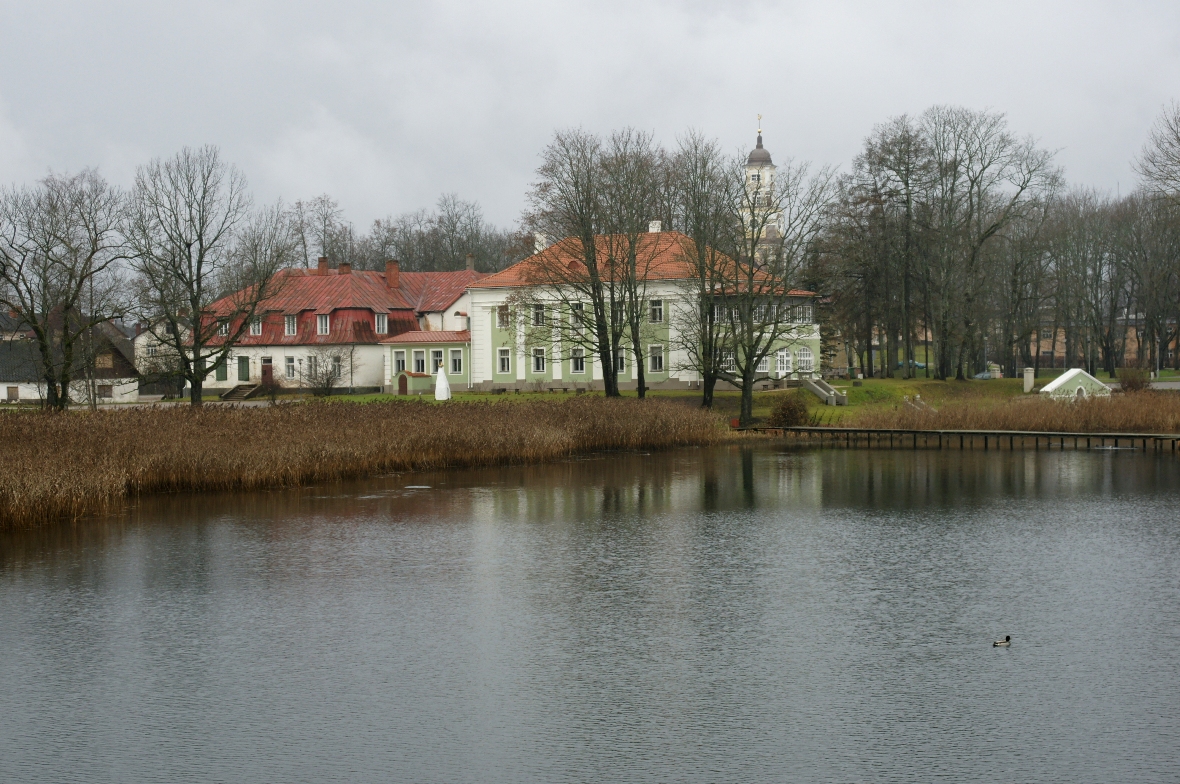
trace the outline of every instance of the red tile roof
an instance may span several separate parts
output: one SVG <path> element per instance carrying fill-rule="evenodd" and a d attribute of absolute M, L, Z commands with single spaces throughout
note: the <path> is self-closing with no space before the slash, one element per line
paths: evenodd
<path fill-rule="evenodd" d="M 468 288 L 495 288 L 516 287 L 561 282 L 568 275 L 573 276 L 580 269 L 584 270 L 582 244 L 581 239 L 569 237 L 551 246 L 543 251 L 497 273 L 492 274 L 470 284 Z M 649 232 L 640 236 L 637 248 L 638 265 L 646 272 L 646 280 L 685 280 L 695 276 L 696 271 L 693 259 L 696 252 L 695 241 L 678 231 Z M 608 267 L 609 251 L 612 244 L 619 245 L 624 239 L 622 235 L 602 235 L 596 239 L 596 250 L 601 270 Z M 809 297 L 813 292 L 793 290 L 788 294 Z"/>
<path fill-rule="evenodd" d="M 392 344 L 411 343 L 465 343 L 470 342 L 470 331 L 426 331 L 414 330 L 383 339 L 379 342 Z"/>

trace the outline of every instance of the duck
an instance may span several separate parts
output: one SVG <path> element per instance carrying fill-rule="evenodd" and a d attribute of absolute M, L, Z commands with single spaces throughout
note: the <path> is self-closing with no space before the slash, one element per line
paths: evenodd
<path fill-rule="evenodd" d="M 1009 647 L 1011 643 L 1011 639 L 1010 635 L 1006 635 L 1004 639 L 993 642 L 993 647 Z"/>

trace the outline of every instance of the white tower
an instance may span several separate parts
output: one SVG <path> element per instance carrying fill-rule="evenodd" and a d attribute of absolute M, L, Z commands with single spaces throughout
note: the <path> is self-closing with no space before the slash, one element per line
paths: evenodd
<path fill-rule="evenodd" d="M 765 221 L 765 239 L 774 239 L 782 229 L 782 216 L 777 211 L 767 216 L 762 210 L 770 208 L 775 202 L 775 173 L 776 167 L 773 163 L 771 155 L 763 146 L 761 130 L 761 117 L 759 113 L 756 146 L 748 155 L 746 167 L 746 184 L 750 199 L 751 210 L 747 217 L 747 227 L 757 216 L 757 223 L 761 224 Z"/>

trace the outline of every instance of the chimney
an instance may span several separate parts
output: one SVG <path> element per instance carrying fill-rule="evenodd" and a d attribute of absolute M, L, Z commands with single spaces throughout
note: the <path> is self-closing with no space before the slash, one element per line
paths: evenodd
<path fill-rule="evenodd" d="M 649 221 L 649 233 L 660 233 L 662 230 L 662 221 Z"/>
<path fill-rule="evenodd" d="M 386 274 L 387 288 L 395 290 L 400 288 L 399 273 L 399 262 L 394 259 L 386 260 Z"/>
<path fill-rule="evenodd" d="M 139 322 L 135 322 L 135 335 L 138 336 L 142 334 L 143 328 L 143 324 Z"/>
<path fill-rule="evenodd" d="M 328 272 L 328 261 L 327 257 L 319 257 L 318 260 L 317 273 L 315 274 L 322 275 L 326 275 Z"/>
<path fill-rule="evenodd" d="M 470 271 L 474 271 L 475 266 L 475 257 L 473 253 L 467 253 L 466 256 L 466 270 Z"/>
<path fill-rule="evenodd" d="M 534 232 L 534 254 L 540 253 L 546 249 L 550 245 L 548 238 L 543 234 L 539 232 Z"/>
<path fill-rule="evenodd" d="M 346 275 L 351 273 L 351 267 L 350 262 L 339 262 L 337 273 L 341 275 Z"/>

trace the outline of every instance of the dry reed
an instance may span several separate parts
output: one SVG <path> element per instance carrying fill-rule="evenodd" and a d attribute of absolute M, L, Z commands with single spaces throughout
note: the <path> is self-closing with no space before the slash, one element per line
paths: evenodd
<path fill-rule="evenodd" d="M 388 472 L 467 467 L 552 460 L 580 452 L 627 449 L 646 449 L 713 443 L 724 437 L 715 416 L 698 410 L 659 401 L 580 399 L 552 402 L 427 404 L 422 402 L 328 403 L 252 408 L 156 408 L 88 413 L 0 415 L 0 443 L 5 444 L 7 467 L 0 475 L 0 527 L 27 527 L 101 512 L 129 497 L 156 492 L 252 489 L 287 486 Z"/>
<path fill-rule="evenodd" d="M 969 404 L 949 404 L 936 411 L 906 406 L 891 410 L 868 412 L 847 421 L 853 426 L 872 428 L 966 430 L 1000 430 L 1052 432 L 1180 433 L 1180 395 L 1166 392 L 1141 392 L 1132 394 L 1117 394 L 1107 398 L 1091 398 L 1082 400 L 1056 401 L 1042 396 L 1017 398 L 993 405 Z"/>

